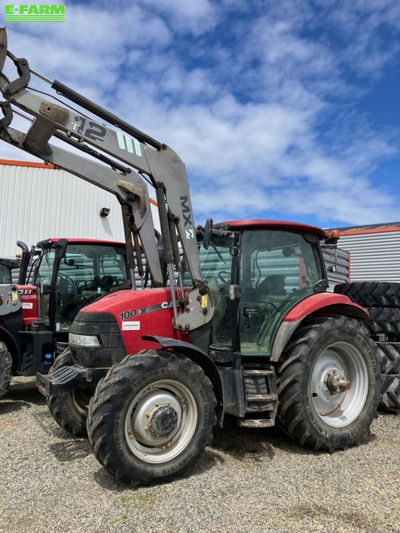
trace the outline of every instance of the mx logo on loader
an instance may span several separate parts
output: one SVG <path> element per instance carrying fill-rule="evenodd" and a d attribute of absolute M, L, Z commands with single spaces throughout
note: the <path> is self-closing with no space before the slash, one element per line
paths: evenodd
<path fill-rule="evenodd" d="M 193 223 L 191 219 L 191 210 L 188 204 L 189 200 L 189 196 L 182 196 L 180 197 L 182 213 L 184 221 L 185 229 L 185 234 L 187 239 L 193 239 L 195 236 L 193 225 Z M 186 226 L 191 226 L 187 229 Z"/>

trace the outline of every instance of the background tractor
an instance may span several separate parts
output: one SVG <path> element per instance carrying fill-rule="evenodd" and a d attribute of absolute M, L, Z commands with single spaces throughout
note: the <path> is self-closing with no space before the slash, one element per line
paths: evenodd
<path fill-rule="evenodd" d="M 2 288 L 9 295 L 2 299 L 0 322 L 0 389 L 2 396 L 7 391 L 12 375 L 34 375 L 38 371 L 46 373 L 54 362 L 56 356 L 64 350 L 68 342 L 68 331 L 74 317 L 80 308 L 107 293 L 116 289 L 127 280 L 127 272 L 125 244 L 106 241 L 83 239 L 48 239 L 40 242 L 30 250 L 24 243 L 19 242 L 22 252 L 18 284 L 12 285 L 10 268 L 18 266 L 16 261 L 7 260 L 5 264 L 4 280 L 9 284 Z"/>

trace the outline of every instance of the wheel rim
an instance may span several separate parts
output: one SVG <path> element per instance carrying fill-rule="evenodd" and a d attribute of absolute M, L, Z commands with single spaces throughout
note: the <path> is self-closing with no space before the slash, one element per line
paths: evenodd
<path fill-rule="evenodd" d="M 369 381 L 367 367 L 362 352 L 352 344 L 343 341 L 330 344 L 319 356 L 315 362 L 311 375 L 310 388 L 310 394 L 313 407 L 324 423 L 335 428 L 341 428 L 350 424 L 358 417 L 364 406 L 368 395 Z"/>
<path fill-rule="evenodd" d="M 91 393 L 87 390 L 79 388 L 72 391 L 72 397 L 73 403 L 75 407 L 79 414 L 87 418 L 88 408 L 91 396 Z"/>
<path fill-rule="evenodd" d="M 155 464 L 167 462 L 178 456 L 188 445 L 197 427 L 198 415 L 197 404 L 191 391 L 183 384 L 175 380 L 164 379 L 154 382 L 141 390 L 131 402 L 125 417 L 125 438 L 131 452 L 144 462 Z"/>

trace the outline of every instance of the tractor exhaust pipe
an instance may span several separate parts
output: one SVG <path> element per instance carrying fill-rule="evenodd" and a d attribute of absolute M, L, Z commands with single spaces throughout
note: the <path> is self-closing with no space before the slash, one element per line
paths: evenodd
<path fill-rule="evenodd" d="M 20 269 L 19 271 L 18 284 L 20 285 L 24 285 L 26 284 L 26 280 L 27 272 L 31 256 L 31 255 L 27 246 L 23 241 L 17 241 L 17 246 L 21 248 L 22 252 Z"/>

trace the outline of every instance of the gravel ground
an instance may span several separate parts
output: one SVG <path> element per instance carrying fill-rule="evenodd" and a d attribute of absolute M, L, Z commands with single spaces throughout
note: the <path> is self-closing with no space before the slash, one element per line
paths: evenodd
<path fill-rule="evenodd" d="M 311 452 L 296 445 L 277 429 L 252 430 L 240 429 L 233 423 L 216 432 L 213 446 L 207 449 L 204 458 L 185 477 L 163 485 L 132 489 L 114 481 L 102 468 L 93 456 L 86 440 L 72 438 L 57 426 L 51 417 L 31 378 L 19 378 L 13 382 L 9 394 L 0 401 L 0 531 L 15 532 L 156 532 L 302 532 L 306 531 L 341 532 L 400 532 L 400 415 L 383 414 L 374 422 L 369 442 L 346 451 L 332 454 Z"/>

